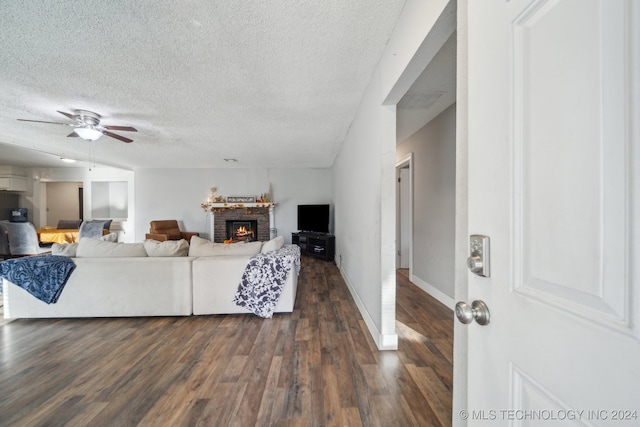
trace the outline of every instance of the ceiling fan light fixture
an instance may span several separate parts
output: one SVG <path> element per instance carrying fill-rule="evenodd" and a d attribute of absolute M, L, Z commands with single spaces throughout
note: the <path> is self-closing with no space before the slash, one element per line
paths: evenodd
<path fill-rule="evenodd" d="M 111 131 L 117 131 L 138 132 L 135 128 L 130 126 L 110 125 L 100 125 L 101 117 L 99 114 L 86 110 L 73 110 L 73 114 L 58 110 L 58 112 L 75 123 L 70 123 L 50 121 L 23 119 L 17 119 L 21 121 L 53 124 L 71 126 L 75 130 L 67 137 L 79 137 L 85 140 L 94 141 L 98 139 L 103 135 L 120 140 L 126 143 L 130 143 L 134 141 Z"/>
<path fill-rule="evenodd" d="M 90 126 L 85 126 L 83 127 L 76 127 L 74 130 L 75 133 L 83 139 L 91 141 L 94 141 L 100 138 L 103 134 L 102 132 Z"/>

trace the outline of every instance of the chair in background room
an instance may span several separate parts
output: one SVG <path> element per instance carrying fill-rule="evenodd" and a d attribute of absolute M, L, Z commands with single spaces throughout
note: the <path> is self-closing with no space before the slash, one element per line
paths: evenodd
<path fill-rule="evenodd" d="M 113 220 L 111 219 L 106 219 L 104 220 L 89 220 L 84 222 L 93 223 L 97 223 L 99 222 L 103 224 L 103 229 L 109 231 Z"/>
<path fill-rule="evenodd" d="M 80 219 L 76 219 L 72 220 L 59 220 L 56 228 L 59 229 L 79 229 L 82 222 L 82 220 Z"/>
<path fill-rule="evenodd" d="M 98 239 L 103 236 L 104 222 L 106 221 L 84 221 L 80 226 L 78 238 L 80 239 L 86 237 L 94 239 Z"/>
<path fill-rule="evenodd" d="M 150 232 L 145 235 L 145 239 L 151 239 L 160 241 L 185 239 L 189 243 L 192 236 L 199 236 L 199 232 L 184 232 L 180 231 L 177 220 L 155 220 L 150 222 Z"/>
<path fill-rule="evenodd" d="M 7 223 L 2 223 L 0 226 L 6 230 L 9 247 L 9 257 L 14 257 L 36 255 L 50 252 L 49 248 L 41 248 L 39 242 L 35 227 L 29 222 L 14 222 L 16 223 L 9 222 Z"/>
<path fill-rule="evenodd" d="M 2 223 L 0 223 L 0 259 L 4 259 L 10 255 L 9 246 L 7 237 L 7 233 L 6 229 L 2 226 Z"/>

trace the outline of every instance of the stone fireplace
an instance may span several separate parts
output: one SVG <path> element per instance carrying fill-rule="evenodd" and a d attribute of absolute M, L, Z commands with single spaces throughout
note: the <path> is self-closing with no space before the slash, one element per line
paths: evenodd
<path fill-rule="evenodd" d="M 227 221 L 242 222 L 255 221 L 254 236 L 253 240 L 266 241 L 276 237 L 277 233 L 275 226 L 275 202 L 242 203 L 208 202 L 200 204 L 208 215 L 209 235 L 212 242 L 221 243 L 228 239 L 227 234 Z"/>

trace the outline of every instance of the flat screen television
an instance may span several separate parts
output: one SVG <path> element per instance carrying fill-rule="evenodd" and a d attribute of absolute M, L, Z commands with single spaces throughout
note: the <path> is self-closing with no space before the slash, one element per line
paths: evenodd
<path fill-rule="evenodd" d="M 318 204 L 316 205 L 298 205 L 298 230 L 304 232 L 327 233 L 329 232 L 329 219 L 330 205 L 326 204 Z"/>

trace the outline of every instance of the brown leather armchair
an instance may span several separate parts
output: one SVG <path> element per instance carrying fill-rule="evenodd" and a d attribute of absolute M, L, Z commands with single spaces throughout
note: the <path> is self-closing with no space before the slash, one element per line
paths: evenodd
<path fill-rule="evenodd" d="M 145 235 L 145 239 L 151 239 L 160 241 L 185 239 L 189 243 L 192 236 L 199 236 L 199 232 L 184 232 L 180 231 L 177 220 L 155 220 L 150 222 L 150 232 Z"/>

